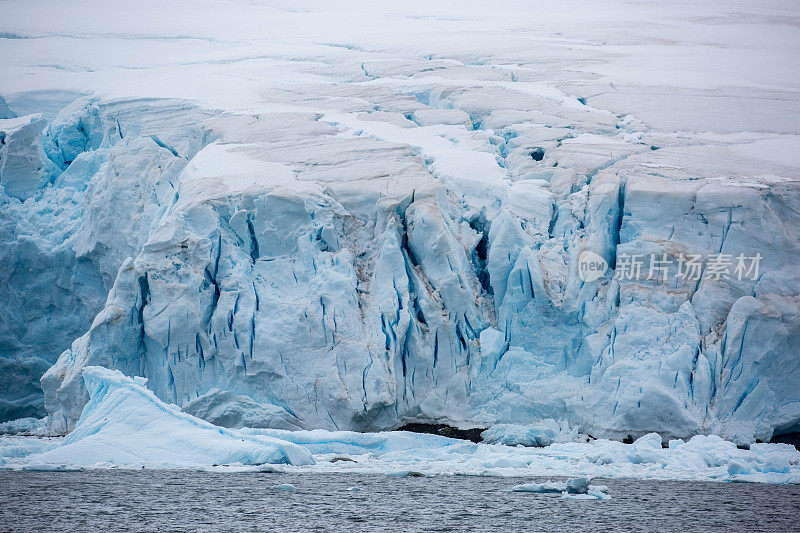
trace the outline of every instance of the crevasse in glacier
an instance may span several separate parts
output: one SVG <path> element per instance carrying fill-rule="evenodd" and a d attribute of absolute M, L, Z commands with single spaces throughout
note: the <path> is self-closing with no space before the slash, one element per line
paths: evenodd
<path fill-rule="evenodd" d="M 4 419 L 43 414 L 36 378 L 59 356 L 40 381 L 53 431 L 73 429 L 88 399 L 82 370 L 99 365 L 144 378 L 159 398 L 216 424 L 286 429 L 373 430 L 395 428 L 410 420 L 469 427 L 515 428 L 524 442 L 580 432 L 614 438 L 657 432 L 668 438 L 715 432 L 742 444 L 796 429 L 800 416 L 800 363 L 797 183 L 736 154 L 736 140 L 701 145 L 559 95 L 538 95 L 497 85 L 448 88 L 336 85 L 334 99 L 298 89 L 270 96 L 286 109 L 256 114 L 215 111 L 174 99 L 82 97 L 49 123 L 36 116 L 0 120 L 5 142 L 0 152 L 0 274 L 4 320 L 0 326 Z M 619 278 L 619 257 L 723 254 L 763 257 L 758 277 L 649 280 Z M 578 274 L 578 257 L 589 250 L 611 265 L 601 278 L 585 283 Z M 379 63 L 362 67 L 375 79 L 390 66 Z M 407 76 L 428 67 L 425 62 L 405 65 Z M 297 110 L 299 102 L 325 112 Z"/>
<path fill-rule="evenodd" d="M 71 342 L 88 328 L 96 314 L 101 310 L 122 260 L 140 250 L 155 216 L 173 196 L 171 182 L 187 161 L 162 143 L 173 142 L 190 153 L 196 142 L 182 133 L 185 124 L 195 125 L 205 117 L 189 105 L 166 101 L 110 102 L 101 109 L 89 100 L 81 99 L 68 106 L 61 116 L 46 126 L 41 114 L 0 121 L 0 231 L 0 355 L 0 386 L 5 393 L 0 401 L 0 418 L 6 419 L 45 414 L 39 377 Z M 143 110 L 148 110 L 147 126 L 138 122 Z M 147 130 L 158 127 L 164 141 Z"/>

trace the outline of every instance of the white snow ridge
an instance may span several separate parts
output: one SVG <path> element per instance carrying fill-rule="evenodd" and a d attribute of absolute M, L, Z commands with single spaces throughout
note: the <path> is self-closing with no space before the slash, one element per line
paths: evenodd
<path fill-rule="evenodd" d="M 328 5 L 320 2 L 98 2 L 7 2 L 0 9 L 0 434 L 0 468 L 209 467 L 254 469 L 267 462 L 302 471 L 372 471 L 428 474 L 557 475 L 588 478 L 581 490 L 558 489 L 567 498 L 606 498 L 587 476 L 800 482 L 800 453 L 788 443 L 800 433 L 800 86 L 795 6 L 732 7 L 723 2 L 607 5 L 583 0 L 543 4 L 466 2 Z M 408 424 L 448 425 L 482 443 L 395 431 Z M 66 435 L 65 439 L 25 445 L 24 435 Z"/>

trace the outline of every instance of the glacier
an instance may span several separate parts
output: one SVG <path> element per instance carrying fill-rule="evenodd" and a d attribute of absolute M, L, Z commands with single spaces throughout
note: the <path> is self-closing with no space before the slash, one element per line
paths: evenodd
<path fill-rule="evenodd" d="M 209 409 L 242 411 L 228 423 L 271 427 L 367 430 L 390 429 L 409 419 L 475 427 L 554 420 L 590 435 L 619 438 L 656 431 L 668 438 L 713 432 L 742 443 L 769 439 L 776 428 L 791 428 L 798 421 L 796 269 L 797 238 L 770 229 L 795 227 L 797 189 L 790 180 L 762 183 L 642 176 L 614 165 L 585 180 L 578 190 L 558 200 L 545 179 L 508 180 L 502 160 L 485 137 L 483 150 L 464 146 L 477 141 L 463 125 L 444 125 L 410 138 L 411 146 L 382 140 L 404 130 L 380 120 L 374 136 L 352 135 L 350 127 L 371 127 L 328 115 L 284 117 L 284 128 L 314 139 L 314 161 L 308 162 L 311 140 L 287 141 L 279 122 L 226 116 L 206 118 L 205 113 L 166 102 L 86 101 L 58 117 L 44 134 L 58 164 L 72 157 L 70 125 L 98 117 L 96 149 L 86 143 L 47 193 L 72 189 L 64 175 L 85 159 L 106 159 L 86 182 L 75 231 L 64 242 L 97 273 L 85 289 L 109 295 L 87 329 L 41 378 L 52 427 L 63 431 L 73 428 L 87 397 L 81 377 L 84 366 L 99 365 L 147 378 L 159 398 L 217 419 Z M 759 254 L 765 258 L 759 280 L 713 279 L 669 285 L 604 277 L 585 284 L 577 274 L 577 255 L 590 248 L 610 263 L 624 250 L 673 255 L 683 250 Z M 143 138 L 124 113 L 148 118 Z M 413 152 L 417 147 L 433 159 L 428 166 Z M 442 130 L 462 141 L 454 144 L 439 136 Z M 110 222 L 125 212 L 123 226 Z M 163 119 L 167 131 L 154 130 Z"/>
<path fill-rule="evenodd" d="M 98 366 L 146 381 L 155 399 L 192 416 L 246 435 L 284 439 L 319 453 L 313 435 L 379 432 L 340 449 L 376 449 L 385 437 L 427 449 L 412 436 L 379 437 L 412 421 L 480 430 L 487 443 L 534 446 L 588 446 L 582 438 L 640 441 L 657 432 L 662 445 L 682 439 L 698 447 L 713 434 L 743 447 L 800 431 L 800 133 L 797 129 L 798 78 L 769 62 L 787 64 L 799 45 L 780 25 L 754 21 L 741 33 L 731 7 L 662 5 L 601 9 L 591 2 L 534 13 L 513 2 L 493 10 L 471 3 L 457 22 L 448 9 L 414 2 L 386 13 L 364 7 L 345 24 L 342 14 L 308 1 L 308 10 L 237 4 L 224 14 L 214 5 L 147 5 L 164 16 L 158 28 L 115 4 L 89 3 L 104 25 L 78 19 L 66 1 L 45 8 L 8 1 L 0 28 L 4 59 L 0 68 L 0 421 L 47 416 L 49 431 L 75 440 L 93 406 Z M 678 277 L 673 264 L 683 255 L 761 257 L 758 275 Z M 665 257 L 673 263 L 667 280 L 620 278 L 623 257 Z M 669 45 L 670 29 L 629 29 L 653 18 L 679 23 L 686 45 Z M 598 279 L 582 279 L 580 258 L 589 252 L 609 266 Z M 687 49 L 696 54 L 698 64 L 675 66 Z M 748 65 L 735 75 L 723 68 L 732 61 Z"/>

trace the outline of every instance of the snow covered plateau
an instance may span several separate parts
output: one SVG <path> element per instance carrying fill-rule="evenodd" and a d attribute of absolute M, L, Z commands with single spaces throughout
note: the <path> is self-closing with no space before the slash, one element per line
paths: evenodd
<path fill-rule="evenodd" d="M 800 6 L 790 1 L 632 2 L 329 2 L 313 1 L 83 2 L 6 0 L 0 4 L 0 422 L 34 416 L 39 434 L 69 434 L 58 449 L 33 449 L 36 464 L 152 464 L 287 463 L 320 469 L 311 455 L 331 452 L 331 439 L 369 448 L 374 439 L 399 439 L 426 456 L 503 449 L 500 466 L 529 468 L 546 454 L 600 458 L 564 475 L 609 475 L 602 465 L 643 454 L 681 478 L 680 461 L 715 469 L 708 477 L 763 476 L 757 480 L 800 480 L 798 458 L 790 446 L 754 444 L 800 431 Z M 485 429 L 481 446 L 385 432 L 412 422 Z M 679 270 L 688 256 L 703 259 L 694 277 Z M 172 428 L 175 446 L 159 448 L 160 428 Z M 154 443 L 150 460 L 141 455 L 137 442 Z M 623 271 L 641 257 L 641 276 Z M 586 256 L 602 266 L 586 277 Z M 315 452 L 313 434 L 329 444 Z M 551 447 L 519 451 L 516 445 Z"/>

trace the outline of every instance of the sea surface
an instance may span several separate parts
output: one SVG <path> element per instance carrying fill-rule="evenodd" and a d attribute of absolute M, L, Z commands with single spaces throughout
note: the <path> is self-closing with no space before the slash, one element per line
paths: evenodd
<path fill-rule="evenodd" d="M 39 472 L 0 471 L 0 531 L 350 531 L 800 531 L 800 485 L 775 485 L 677 481 L 596 480 L 592 483 L 608 485 L 612 500 L 587 501 L 562 500 L 558 494 L 513 493 L 505 490 L 517 484 L 545 480 L 541 478 L 511 478 L 455 476 L 397 478 L 373 474 L 213 473 L 192 471 L 99 471 Z"/>

